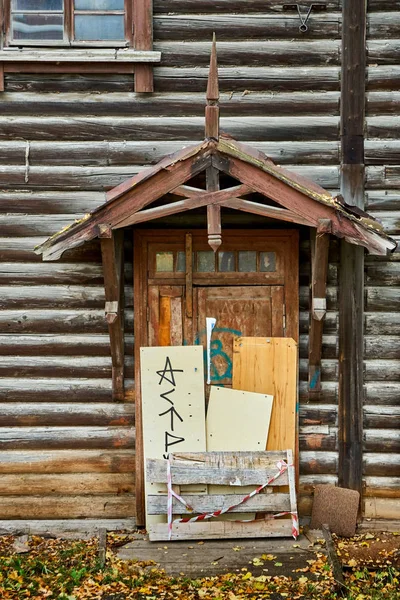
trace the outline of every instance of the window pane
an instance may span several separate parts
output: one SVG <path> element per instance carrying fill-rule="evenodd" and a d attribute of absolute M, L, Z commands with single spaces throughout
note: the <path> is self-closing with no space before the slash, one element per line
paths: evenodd
<path fill-rule="evenodd" d="M 276 256 L 275 252 L 260 252 L 260 271 L 263 272 L 275 272 L 276 270 Z"/>
<path fill-rule="evenodd" d="M 256 261 L 257 253 L 254 251 L 239 251 L 239 272 L 256 272 L 257 268 L 257 259 Z"/>
<path fill-rule="evenodd" d="M 11 24 L 12 30 L 12 36 L 14 40 L 63 40 L 63 15 L 51 15 L 17 14 L 19 13 L 13 15 Z"/>
<path fill-rule="evenodd" d="M 124 25 L 124 15 L 87 15 L 75 14 L 75 40 L 83 40 L 87 41 L 102 40 L 125 40 Z"/>
<path fill-rule="evenodd" d="M 173 257 L 173 252 L 158 252 L 156 255 L 156 272 L 173 272 L 173 262 L 174 255 Z"/>
<path fill-rule="evenodd" d="M 12 10 L 33 10 L 41 12 L 49 10 L 62 11 L 63 9 L 63 0 L 13 0 L 12 6 Z"/>
<path fill-rule="evenodd" d="M 215 272 L 215 256 L 213 251 L 198 251 L 197 254 L 197 272 Z"/>
<path fill-rule="evenodd" d="M 75 10 L 100 10 L 98 11 L 107 10 L 124 10 L 124 0 L 75 0 Z"/>
<path fill-rule="evenodd" d="M 227 252 L 219 251 L 218 254 L 218 268 L 220 272 L 235 272 L 235 252 Z"/>
<path fill-rule="evenodd" d="M 185 272 L 186 270 L 186 257 L 185 252 L 181 251 L 178 251 L 177 256 L 176 271 L 179 272 Z"/>

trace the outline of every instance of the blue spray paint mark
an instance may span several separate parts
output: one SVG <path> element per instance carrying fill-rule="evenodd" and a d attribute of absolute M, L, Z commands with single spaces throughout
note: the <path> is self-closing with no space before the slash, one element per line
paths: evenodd
<path fill-rule="evenodd" d="M 232 378 L 232 361 L 228 354 L 224 352 L 222 342 L 219 340 L 212 340 L 210 348 L 211 368 L 211 382 L 218 382 L 227 378 Z M 222 327 L 222 328 L 215 327 L 212 333 L 227 333 L 236 336 L 240 336 L 242 335 L 241 331 L 229 328 Z M 222 361 L 224 364 L 224 368 L 220 373 L 212 360 L 216 357 L 221 357 Z M 207 334 L 205 329 L 197 334 L 194 343 L 196 345 L 201 345 L 200 339 Z M 206 365 L 207 357 L 207 353 L 205 348 L 204 353 L 204 362 Z"/>
<path fill-rule="evenodd" d="M 310 382 L 310 389 L 313 390 L 316 386 L 320 376 L 320 369 L 316 369 L 316 370 Z"/>

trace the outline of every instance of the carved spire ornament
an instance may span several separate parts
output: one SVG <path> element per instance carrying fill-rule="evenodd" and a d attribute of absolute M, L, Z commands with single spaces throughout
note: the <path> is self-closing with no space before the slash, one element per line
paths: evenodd
<path fill-rule="evenodd" d="M 211 52 L 209 74 L 208 79 L 206 96 L 207 104 L 205 110 L 205 134 L 206 138 L 213 138 L 218 140 L 219 136 L 219 108 L 218 104 L 219 96 L 218 73 L 216 45 L 216 38 L 214 32 Z M 222 243 L 221 232 L 221 206 L 214 204 L 207 205 L 207 219 L 208 243 L 215 253 Z M 209 192 L 220 190 L 219 179 L 219 170 L 212 166 L 209 166 L 206 172 L 206 188 Z"/>

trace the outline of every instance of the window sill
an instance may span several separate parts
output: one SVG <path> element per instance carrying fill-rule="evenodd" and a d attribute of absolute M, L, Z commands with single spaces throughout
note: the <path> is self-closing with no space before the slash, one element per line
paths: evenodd
<path fill-rule="evenodd" d="M 17 48 L 11 47 L 0 51 L 0 61 L 9 63 L 20 62 L 50 62 L 54 63 L 67 62 L 88 62 L 115 63 L 127 62 L 128 63 L 159 63 L 161 60 L 161 52 L 153 51 L 141 51 L 130 48 L 95 48 L 79 49 L 70 47 L 66 48 Z"/>

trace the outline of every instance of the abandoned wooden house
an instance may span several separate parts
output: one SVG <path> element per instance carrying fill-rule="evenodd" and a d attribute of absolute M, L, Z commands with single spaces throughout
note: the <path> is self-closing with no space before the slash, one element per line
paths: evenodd
<path fill-rule="evenodd" d="M 149 347 L 206 346 L 210 381 L 201 385 L 207 395 L 216 386 L 268 393 L 245 385 L 246 371 L 235 374 L 241 339 L 290 340 L 295 372 L 293 423 L 298 508 L 301 519 L 311 514 L 314 485 L 335 484 L 361 493 L 361 519 L 400 520 L 400 255 L 396 245 L 400 235 L 400 86 L 400 3 L 396 0 L 332 0 L 291 4 L 281 0 L 57 0 L 0 0 L 2 32 L 0 54 L 0 253 L 2 268 L 0 324 L 0 474 L 0 530 L 131 528 L 146 523 L 144 451 L 142 350 Z M 216 318 L 210 355 L 207 318 Z"/>

